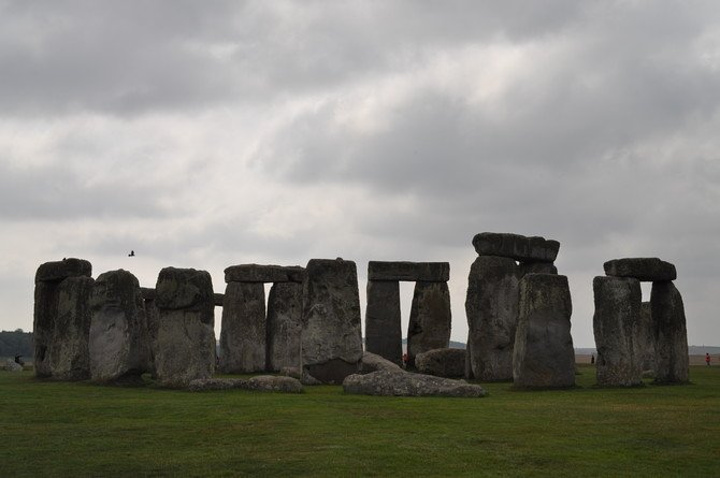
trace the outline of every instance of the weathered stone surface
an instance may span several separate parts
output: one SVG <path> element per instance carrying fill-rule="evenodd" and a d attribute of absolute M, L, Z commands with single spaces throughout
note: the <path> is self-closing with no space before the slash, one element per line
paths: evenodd
<path fill-rule="evenodd" d="M 543 262 L 520 262 L 518 270 L 520 279 L 526 275 L 534 273 L 539 274 L 558 274 L 557 267 L 553 263 Z"/>
<path fill-rule="evenodd" d="M 419 373 L 450 378 L 458 378 L 463 376 L 465 372 L 466 358 L 466 350 L 453 348 L 440 348 L 417 354 L 415 361 L 415 365 Z"/>
<path fill-rule="evenodd" d="M 222 307 L 224 304 L 224 294 L 219 293 L 215 293 L 214 296 L 214 305 L 217 307 Z"/>
<path fill-rule="evenodd" d="M 428 375 L 402 372 L 377 371 L 366 375 L 355 374 L 348 376 L 343 383 L 343 388 L 346 393 L 355 394 L 381 396 L 432 396 L 455 397 L 482 397 L 487 394 L 481 386 L 467 383 L 461 380 L 456 380 Z"/>
<path fill-rule="evenodd" d="M 369 280 L 367 286 L 367 299 L 365 325 L 365 347 L 367 351 L 377 354 L 397 364 L 402 364 L 402 336 L 399 285 L 398 281 L 377 281 Z"/>
<path fill-rule="evenodd" d="M 450 297 L 447 282 L 426 282 L 418 281 L 415 286 L 408 327 L 407 342 L 408 366 L 414 367 L 416 354 L 439 348 L 448 348 L 451 330 L 451 318 Z"/>
<path fill-rule="evenodd" d="M 302 284 L 294 282 L 285 282 L 283 283 L 276 283 L 271 287 L 268 300 L 267 325 L 267 367 L 269 371 L 279 371 L 290 368 L 301 370 L 302 364 Z"/>
<path fill-rule="evenodd" d="M 258 376 L 250 379 L 230 379 L 226 378 L 222 379 L 215 378 L 207 379 L 196 379 L 189 382 L 187 389 L 193 392 L 237 389 L 286 393 L 302 393 L 304 389 L 300 381 L 294 378 L 281 376 Z"/>
<path fill-rule="evenodd" d="M 226 289 L 222 317 L 222 324 L 220 338 L 220 370 L 224 373 L 246 373 L 261 372 L 266 370 L 266 330 L 264 285 L 260 282 L 229 282 Z"/>
<path fill-rule="evenodd" d="M 652 319 L 651 305 L 650 302 L 642 302 L 639 319 L 636 323 L 634 338 L 635 358 L 639 363 L 643 376 L 650 375 L 654 375 L 656 360 L 655 344 L 654 329 Z"/>
<path fill-rule="evenodd" d="M 10 372 L 21 372 L 23 369 L 22 365 L 21 365 L 17 363 L 12 359 L 7 359 L 4 365 L 4 370 Z"/>
<path fill-rule="evenodd" d="M 634 278 L 640 281 L 671 281 L 676 279 L 677 275 L 675 266 L 668 262 L 663 261 L 657 258 L 627 258 L 623 259 L 618 259 L 605 262 L 604 269 L 606 275 L 616 277 L 627 277 Z"/>
<path fill-rule="evenodd" d="M 94 282 L 92 278 L 82 275 L 74 275 L 59 281 L 37 281 L 35 288 L 34 332 L 34 365 L 36 376 L 61 380 L 81 380 L 89 378 L 90 368 L 88 345 L 90 322 L 89 302 Z"/>
<path fill-rule="evenodd" d="M 162 310 L 179 310 L 184 309 L 202 312 L 202 317 L 206 318 L 209 303 L 211 314 L 214 306 L 214 294 L 210 275 L 206 272 L 193 269 L 182 269 L 171 267 L 166 267 L 159 272 L 156 288 L 156 306 Z"/>
<path fill-rule="evenodd" d="M 683 301 L 680 293 L 671 281 L 665 282 L 654 282 L 652 287 L 650 300 L 656 350 L 655 383 L 663 384 L 684 383 L 689 382 L 689 362 L 686 323 Z"/>
<path fill-rule="evenodd" d="M 91 311 L 91 321 L 89 337 L 90 370 L 92 380 L 102 382 L 122 381 L 129 375 L 140 375 L 147 370 L 149 351 L 144 303 L 138 280 L 134 275 L 127 271 L 121 269 L 103 273 L 96 279 L 90 303 Z"/>
<path fill-rule="evenodd" d="M 635 359 L 634 340 L 636 324 L 640 319 L 641 307 L 641 290 L 639 281 L 634 278 L 604 277 L 594 277 L 593 285 L 595 310 L 593 318 L 593 327 L 597 353 L 596 367 L 597 383 L 601 386 L 635 386 L 642 383 L 641 367 L 639 361 Z"/>
<path fill-rule="evenodd" d="M 398 373 L 405 371 L 398 365 L 390 361 L 379 355 L 367 351 L 364 352 L 360 366 L 359 374 L 366 374 L 382 370 L 385 371 Z"/>
<path fill-rule="evenodd" d="M 255 264 L 243 264 L 229 267 L 225 269 L 225 280 L 227 283 L 234 282 L 244 282 L 275 283 L 292 281 L 293 282 L 302 282 L 304 275 L 303 267 L 297 266 L 263 265 Z"/>
<path fill-rule="evenodd" d="M 48 262 L 41 265 L 36 272 L 35 282 L 57 282 L 69 277 L 76 277 L 81 276 L 90 277 L 92 274 L 92 268 L 91 263 L 85 260 L 74 258 L 68 258 L 61 261 Z"/>
<path fill-rule="evenodd" d="M 193 379 L 206 379 L 212 376 L 215 364 L 214 305 L 212 282 L 209 272 L 190 269 L 178 269 L 170 267 L 161 270 L 156 288 L 157 296 L 155 303 L 159 311 L 159 320 L 156 345 L 155 364 L 157 378 L 161 385 L 171 387 L 186 387 Z"/>
<path fill-rule="evenodd" d="M 159 312 L 156 306 L 153 293 L 152 298 L 148 298 L 143 291 L 145 314 L 147 329 L 148 359 L 148 370 L 154 378 L 156 377 L 155 360 L 159 323 Z"/>
<path fill-rule="evenodd" d="M 346 376 L 357 372 L 363 351 L 362 346 L 359 296 L 356 265 L 353 261 L 312 259 L 308 263 L 306 270 L 306 278 L 303 284 L 303 323 L 302 340 L 303 362 L 304 371 L 316 379 L 328 383 L 341 383 Z"/>
<path fill-rule="evenodd" d="M 519 286 L 519 274 L 518 267 L 513 259 L 504 257 L 480 256 L 475 260 L 470 270 L 465 308 L 469 329 L 468 335 L 466 377 L 487 381 L 496 381 L 513 380 L 513 351 L 518 318 Z"/>
<path fill-rule="evenodd" d="M 449 278 L 450 267 L 448 262 L 417 262 L 395 261 L 370 261 L 368 264 L 368 280 L 373 281 L 405 281 L 448 282 Z"/>
<path fill-rule="evenodd" d="M 472 242 L 477 253 L 481 256 L 494 256 L 511 258 L 517 261 L 532 262 L 554 262 L 559 251 L 560 244 L 558 241 L 546 239 L 538 236 L 526 236 L 508 233 L 495 233 L 485 232 L 475 235 Z"/>
<path fill-rule="evenodd" d="M 571 327 L 572 304 L 568 281 L 566 276 L 550 274 L 528 274 L 520 282 L 519 318 L 514 348 L 513 371 L 514 386 L 518 388 L 531 389 L 567 388 L 575 386 L 575 359 L 573 343 L 570 331 Z"/>

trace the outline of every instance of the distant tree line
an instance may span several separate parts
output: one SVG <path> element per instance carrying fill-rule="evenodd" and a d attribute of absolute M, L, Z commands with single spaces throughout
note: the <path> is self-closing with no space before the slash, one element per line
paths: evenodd
<path fill-rule="evenodd" d="M 4 331 L 0 332 L 0 357 L 14 357 L 17 355 L 22 355 L 24 361 L 31 361 L 33 356 L 33 344 L 32 340 L 33 334 L 30 332 L 24 332 L 21 328 L 14 331 Z"/>

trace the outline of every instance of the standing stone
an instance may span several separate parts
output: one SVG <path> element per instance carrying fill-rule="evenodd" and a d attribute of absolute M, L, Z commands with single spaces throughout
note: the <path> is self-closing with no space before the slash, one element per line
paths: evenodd
<path fill-rule="evenodd" d="M 155 290 L 151 289 L 141 288 L 143 293 L 145 313 L 147 329 L 147 340 L 149 352 L 148 355 L 148 371 L 152 374 L 153 378 L 156 378 L 155 360 L 157 345 L 157 336 L 159 325 L 159 313 L 155 301 Z"/>
<path fill-rule="evenodd" d="M 141 374 L 147 370 L 148 356 L 147 325 L 143 297 L 137 278 L 129 272 L 121 269 L 101 274 L 95 282 L 91 302 L 91 321 L 89 339 L 90 369 L 92 380 L 100 382 L 131 381 L 138 381 Z"/>
<path fill-rule="evenodd" d="M 449 288 L 446 282 L 430 282 L 418 281 L 415 286 L 408 327 L 407 342 L 408 366 L 415 367 L 415 356 L 420 353 L 435 349 L 448 348 L 449 344 L 451 328 L 451 314 Z"/>
<path fill-rule="evenodd" d="M 358 371 L 363 352 L 361 333 L 361 323 L 357 271 L 353 261 L 313 259 L 307 263 L 305 279 L 303 283 L 303 325 L 302 338 L 303 368 L 306 374 L 325 383 L 341 383 L 345 377 Z"/>
<path fill-rule="evenodd" d="M 269 292 L 267 318 L 267 366 L 269 371 L 277 372 L 284 370 L 301 370 L 302 364 L 302 283 L 296 282 L 282 282 L 273 284 Z"/>
<path fill-rule="evenodd" d="M 653 321 L 656 352 L 655 382 L 660 384 L 685 383 L 689 381 L 689 361 L 687 339 L 686 322 L 683 301 L 680 293 L 671 281 L 653 282 L 651 293 L 651 312 Z"/>
<path fill-rule="evenodd" d="M 519 317 L 514 348 L 513 371 L 514 386 L 518 388 L 533 389 L 544 388 L 568 388 L 575 386 L 575 360 L 573 343 L 570 331 L 571 325 L 572 304 L 567 276 L 544 274 L 528 274 L 520 282 Z"/>
<path fill-rule="evenodd" d="M 475 260 L 470 270 L 467 295 L 465 306 L 469 329 L 467 347 L 467 358 L 466 377 L 486 381 L 494 381 L 513 380 L 513 351 L 518 318 L 519 282 L 519 274 L 518 267 L 513 259 L 493 256 L 480 256 Z"/>
<path fill-rule="evenodd" d="M 365 347 L 367 351 L 378 355 L 398 365 L 402 363 L 402 333 L 399 281 L 377 281 L 369 280 L 367 286 L 367 299 L 365 329 Z"/>
<path fill-rule="evenodd" d="M 222 315 L 222 326 L 220 338 L 220 370 L 224 373 L 250 373 L 266 371 L 266 340 L 264 284 L 260 282 L 229 282 L 226 289 Z"/>
<path fill-rule="evenodd" d="M 61 261 L 44 263 L 38 268 L 35 279 L 34 318 L 34 365 L 36 376 L 61 380 L 79 380 L 86 379 L 90 376 L 88 346 L 88 339 L 90 323 L 89 298 L 92 292 L 94 280 L 90 277 L 92 270 L 91 264 L 84 260 L 71 258 Z"/>
<path fill-rule="evenodd" d="M 635 359 L 639 362 L 641 370 L 643 374 L 648 373 L 654 374 L 656 358 L 655 345 L 654 329 L 650 302 L 642 302 L 641 309 L 638 322 L 636 324 L 634 337 L 635 355 Z"/>
<path fill-rule="evenodd" d="M 641 369 L 639 361 L 635 359 L 634 338 L 637 323 L 640 319 L 641 307 L 641 293 L 640 282 L 633 278 L 606 277 L 598 276 L 593 280 L 595 310 L 593 318 L 594 334 L 598 356 L 596 363 L 596 371 L 598 386 L 635 386 L 641 384 Z"/>
<path fill-rule="evenodd" d="M 177 387 L 187 386 L 193 379 L 206 379 L 212 376 L 215 363 L 214 308 L 214 297 L 211 276 L 205 271 L 168 267 L 161 270 L 157 281 L 155 302 L 159 312 L 159 320 L 155 362 L 157 377 L 162 386 Z"/>

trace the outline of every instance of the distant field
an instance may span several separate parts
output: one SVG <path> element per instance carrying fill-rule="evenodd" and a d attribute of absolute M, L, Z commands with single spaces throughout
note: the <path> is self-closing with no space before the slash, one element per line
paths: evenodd
<path fill-rule="evenodd" d="M 84 383 L 54 383 L 35 380 L 30 372 L 0 374 L 0 429 L 2 433 L 0 468 L 1 477 L 74 476 L 473 476 L 717 476 L 720 465 L 720 367 L 693 366 L 691 385 L 666 387 L 650 386 L 632 389 L 594 389 L 594 368 L 581 364 L 577 390 L 532 392 L 512 392 L 508 383 L 485 384 L 490 396 L 480 399 L 412 398 L 385 398 L 345 395 L 338 386 L 309 387 L 302 395 L 266 394 L 239 390 L 207 393 L 161 390 L 151 386 L 137 389 L 96 386 Z"/>

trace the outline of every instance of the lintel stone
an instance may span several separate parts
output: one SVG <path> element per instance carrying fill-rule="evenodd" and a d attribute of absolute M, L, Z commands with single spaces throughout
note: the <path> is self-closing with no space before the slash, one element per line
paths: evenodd
<path fill-rule="evenodd" d="M 375 281 L 400 281 L 447 282 L 449 278 L 450 267 L 448 262 L 418 262 L 396 261 L 370 261 L 368 264 L 368 280 Z"/>
<path fill-rule="evenodd" d="M 37 270 L 35 278 L 35 283 L 42 282 L 58 282 L 66 278 L 82 276 L 90 277 L 92 274 L 92 266 L 90 262 L 86 260 L 74 258 L 68 258 L 58 261 L 43 263 Z"/>
<path fill-rule="evenodd" d="M 558 255 L 560 244 L 558 241 L 544 238 L 539 236 L 525 236 L 517 234 L 507 233 L 498 233 L 484 232 L 475 235 L 472 242 L 477 253 L 481 256 L 495 256 L 511 258 L 517 261 L 534 262 L 554 262 Z"/>
<path fill-rule="evenodd" d="M 225 269 L 225 282 L 260 282 L 265 283 L 288 282 L 303 282 L 304 268 L 297 266 L 264 265 L 254 264 L 242 264 L 229 267 Z"/>
<path fill-rule="evenodd" d="M 663 261 L 658 258 L 622 258 L 608 261 L 604 263 L 604 269 L 606 276 L 635 278 L 640 281 L 671 281 L 677 279 L 677 274 L 675 266 L 671 263 Z"/>

